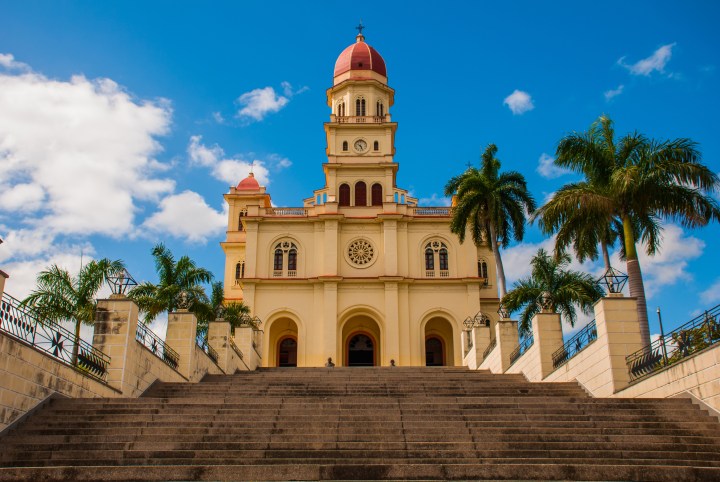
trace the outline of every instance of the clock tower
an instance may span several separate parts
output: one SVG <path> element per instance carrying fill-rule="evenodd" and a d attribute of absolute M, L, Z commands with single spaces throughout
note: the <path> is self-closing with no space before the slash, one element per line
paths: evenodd
<path fill-rule="evenodd" d="M 365 42 L 361 26 L 356 37 L 356 42 L 345 49 L 335 63 L 333 86 L 327 90 L 327 103 L 331 110 L 330 121 L 324 124 L 327 144 L 326 153 L 328 160 L 325 166 L 328 193 L 336 193 L 338 206 L 380 206 L 384 203 L 400 202 L 395 181 L 398 165 L 393 161 L 397 123 L 392 122 L 390 110 L 394 102 L 394 90 L 389 87 L 385 62 L 378 52 Z M 370 180 L 376 192 L 357 192 L 357 179 Z M 402 200 L 406 201 L 406 193 L 402 191 Z M 344 183 L 348 188 L 342 189 Z"/>

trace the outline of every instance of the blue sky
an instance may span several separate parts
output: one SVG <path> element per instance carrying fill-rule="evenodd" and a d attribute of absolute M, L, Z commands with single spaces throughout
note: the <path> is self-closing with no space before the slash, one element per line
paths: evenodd
<path fill-rule="evenodd" d="M 328 119 L 325 91 L 331 84 L 335 58 L 355 37 L 354 25 L 363 20 L 367 42 L 383 55 L 396 96 L 398 182 L 428 205 L 441 204 L 444 181 L 475 162 L 486 144 L 497 143 L 504 168 L 522 171 L 539 203 L 563 184 L 578 178 L 549 168 L 558 139 L 573 130 L 583 131 L 603 112 L 614 118 L 619 135 L 635 129 L 657 139 L 689 137 L 698 142 L 706 164 L 720 172 L 720 141 L 718 135 L 720 35 L 714 24 L 720 9 L 712 2 L 605 2 L 602 7 L 581 2 L 414 2 L 412 7 L 390 2 L 325 2 L 316 7 L 306 2 L 158 2 L 36 1 L 0 2 L 0 238 L 0 268 L 11 275 L 6 290 L 19 297 L 30 292 L 36 272 L 54 261 L 77 270 L 81 256 L 122 258 L 138 280 L 155 280 L 150 248 L 163 240 L 179 256 L 186 253 L 221 277 L 224 258 L 219 245 L 225 229 L 223 193 L 244 176 L 252 162 L 278 205 L 297 206 L 323 184 L 324 134 L 322 123 Z M 666 326 L 675 327 L 702 309 L 720 303 L 718 225 L 691 231 L 668 224 L 662 254 L 642 260 L 651 311 L 661 305 Z M 531 227 L 524 242 L 508 249 L 504 257 L 510 280 L 526 275 L 529 256 L 550 243 Z M 596 273 L 599 264 L 587 264 L 584 268 Z"/>

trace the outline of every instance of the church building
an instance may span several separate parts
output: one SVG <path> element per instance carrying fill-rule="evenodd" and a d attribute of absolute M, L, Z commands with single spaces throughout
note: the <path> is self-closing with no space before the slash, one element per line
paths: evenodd
<path fill-rule="evenodd" d="M 396 184 L 399 165 L 394 160 L 397 124 L 391 117 L 395 91 L 389 86 L 385 61 L 359 32 L 354 43 L 342 51 L 335 64 L 332 88 L 327 89 L 327 105 L 331 110 L 329 122 L 324 123 L 326 139 L 325 185 L 312 192 L 301 207 L 272 207 L 271 196 L 251 174 L 224 196 L 230 207 L 226 241 L 221 243 L 226 257 L 224 277 L 227 301 L 243 301 L 263 323 L 263 366 L 323 366 L 330 357 L 337 366 L 409 366 L 462 365 L 463 349 L 460 343 L 464 320 L 481 312 L 494 323 L 498 306 L 494 259 L 488 247 L 477 247 L 469 240 L 462 245 L 450 230 L 451 207 L 418 207 L 417 200 Z M 438 180 L 440 190 L 445 181 Z"/>

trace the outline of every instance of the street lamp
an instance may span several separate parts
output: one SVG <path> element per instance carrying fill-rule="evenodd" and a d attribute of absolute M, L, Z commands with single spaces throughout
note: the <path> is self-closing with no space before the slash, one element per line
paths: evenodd
<path fill-rule="evenodd" d="M 609 267 L 605 273 L 597 280 L 599 284 L 604 286 L 608 294 L 621 293 L 629 277 L 624 273 L 611 267 Z"/>
<path fill-rule="evenodd" d="M 119 295 L 125 295 L 128 289 L 138 284 L 126 269 L 123 269 L 107 277 L 107 282 L 111 290 L 112 294 Z"/>

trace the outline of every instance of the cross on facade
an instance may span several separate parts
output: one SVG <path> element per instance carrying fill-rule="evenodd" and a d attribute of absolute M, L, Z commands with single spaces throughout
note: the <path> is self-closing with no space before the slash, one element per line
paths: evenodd
<path fill-rule="evenodd" d="M 362 35 L 362 31 L 365 27 L 362 23 L 361 19 L 360 22 L 358 26 L 356 27 L 357 31 L 358 29 L 359 35 Z"/>

